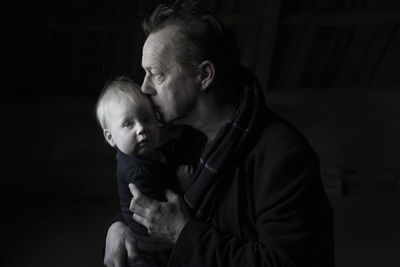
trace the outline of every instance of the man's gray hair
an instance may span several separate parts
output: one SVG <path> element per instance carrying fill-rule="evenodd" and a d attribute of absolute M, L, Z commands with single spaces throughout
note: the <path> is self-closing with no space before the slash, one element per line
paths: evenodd
<path fill-rule="evenodd" d="M 200 63 L 206 60 L 210 61 L 214 64 L 216 71 L 216 81 L 219 87 L 231 87 L 232 79 L 235 76 L 240 64 L 240 50 L 235 39 L 233 32 L 228 29 L 223 23 L 205 9 L 195 0 L 179 0 L 170 5 L 164 4 L 159 5 L 148 18 L 143 21 L 143 28 L 146 35 L 156 32 L 168 26 L 177 26 L 177 31 L 173 38 L 175 44 L 179 45 L 176 56 L 179 63 L 190 71 L 196 71 Z"/>

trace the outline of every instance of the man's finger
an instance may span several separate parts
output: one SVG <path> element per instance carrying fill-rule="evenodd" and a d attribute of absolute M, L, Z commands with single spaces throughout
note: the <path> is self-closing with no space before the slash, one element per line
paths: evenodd
<path fill-rule="evenodd" d="M 132 197 L 132 201 L 131 199 L 129 210 L 133 213 L 140 214 L 138 215 L 144 216 L 146 211 L 145 212 L 146 208 L 141 205 L 143 204 L 139 204 L 137 199 L 133 198 Z"/>
<path fill-rule="evenodd" d="M 128 184 L 131 194 L 132 194 L 134 198 L 140 197 L 142 194 L 137 188 L 134 184 L 130 183 L 129 182 L 129 186 Z"/>
<path fill-rule="evenodd" d="M 135 213 L 135 214 L 132 215 L 133 220 L 139 223 L 140 224 L 141 224 L 147 228 L 149 227 L 148 220 L 147 220 L 143 217 Z"/>
<path fill-rule="evenodd" d="M 151 206 L 153 204 L 154 200 L 141 193 L 134 184 L 130 183 L 129 184 L 129 188 L 133 196 L 130 205 L 130 211 L 133 212 L 137 213 L 143 216 L 145 215 L 145 210 Z"/>
<path fill-rule="evenodd" d="M 130 192 L 131 192 L 134 199 L 136 199 L 139 205 L 147 207 L 147 206 L 151 204 L 153 200 L 140 192 L 134 184 L 130 183 L 129 182 L 129 186 Z"/>

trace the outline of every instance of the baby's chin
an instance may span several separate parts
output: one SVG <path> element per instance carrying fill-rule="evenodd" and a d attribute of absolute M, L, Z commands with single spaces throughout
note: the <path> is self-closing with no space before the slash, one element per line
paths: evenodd
<path fill-rule="evenodd" d="M 157 153 L 155 148 L 152 144 L 148 144 L 148 145 L 140 147 L 137 148 L 134 154 L 137 155 L 144 156 L 142 157 L 154 158 L 154 157 Z"/>

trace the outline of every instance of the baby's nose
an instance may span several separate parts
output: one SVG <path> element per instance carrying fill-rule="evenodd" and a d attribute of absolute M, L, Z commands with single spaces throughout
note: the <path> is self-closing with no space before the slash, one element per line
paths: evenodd
<path fill-rule="evenodd" d="M 141 142 L 142 141 L 146 138 L 145 135 L 142 134 L 138 134 L 136 138 L 137 142 Z"/>
<path fill-rule="evenodd" d="M 143 124 L 139 122 L 137 123 L 136 124 L 136 132 L 139 136 L 139 134 L 143 134 L 145 129 L 144 128 Z"/>

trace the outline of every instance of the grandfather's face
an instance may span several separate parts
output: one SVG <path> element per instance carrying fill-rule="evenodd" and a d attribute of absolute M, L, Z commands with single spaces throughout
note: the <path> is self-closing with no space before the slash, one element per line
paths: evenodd
<path fill-rule="evenodd" d="M 191 122 L 186 120 L 195 108 L 200 91 L 200 82 L 196 75 L 183 68 L 177 60 L 176 55 L 179 50 L 174 37 L 172 37 L 177 28 L 170 26 L 158 31 L 150 34 L 147 39 L 143 47 L 142 66 L 146 73 L 141 89 L 144 94 L 149 94 L 156 109 L 160 114 L 162 121 L 166 123 L 186 123 L 191 124 Z"/>

